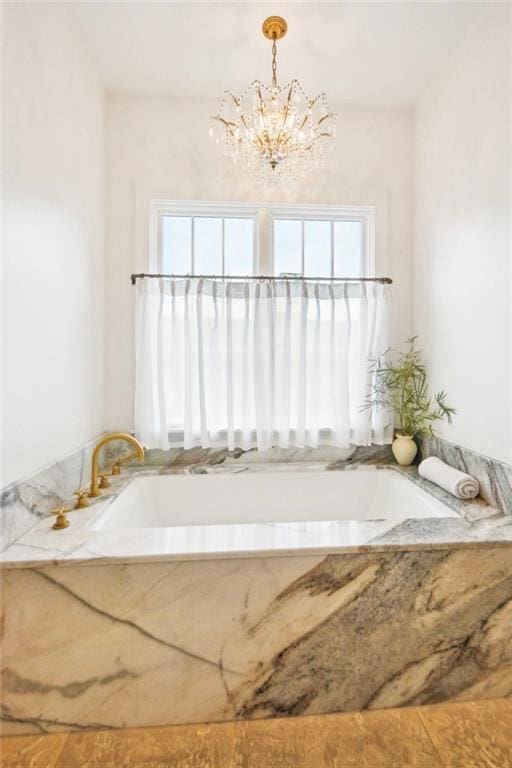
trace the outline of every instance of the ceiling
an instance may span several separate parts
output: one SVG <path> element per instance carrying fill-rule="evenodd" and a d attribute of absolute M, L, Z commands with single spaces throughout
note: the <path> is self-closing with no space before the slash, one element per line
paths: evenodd
<path fill-rule="evenodd" d="M 281 83 L 297 76 L 311 96 L 324 89 L 331 103 L 364 106 L 409 106 L 415 102 L 485 7 L 485 3 L 444 2 L 431 3 L 411 2 L 392 3 L 276 2 L 271 4 L 257 3 L 77 2 L 72 5 L 72 13 L 108 92 L 117 92 L 218 98 L 226 87 L 238 92 L 256 78 L 270 81 L 270 43 L 261 34 L 261 24 L 266 15 L 281 14 L 288 20 L 288 35 L 278 46 L 278 72 Z"/>

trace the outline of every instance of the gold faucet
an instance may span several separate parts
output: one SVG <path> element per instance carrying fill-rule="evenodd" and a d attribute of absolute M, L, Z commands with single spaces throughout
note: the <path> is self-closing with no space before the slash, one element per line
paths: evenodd
<path fill-rule="evenodd" d="M 112 441 L 119 440 L 123 440 L 131 444 L 135 449 L 135 457 L 143 461 L 144 459 L 144 449 L 140 442 L 134 437 L 126 433 L 112 433 L 102 438 L 95 447 L 92 455 L 91 470 L 91 485 L 89 493 L 89 497 L 98 497 L 101 493 L 98 481 L 98 461 L 99 453 L 103 446 Z"/>

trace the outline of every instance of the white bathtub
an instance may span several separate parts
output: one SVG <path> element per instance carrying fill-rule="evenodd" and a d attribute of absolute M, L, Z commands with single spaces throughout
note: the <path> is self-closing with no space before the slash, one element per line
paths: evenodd
<path fill-rule="evenodd" d="M 316 471 L 294 471 L 245 472 L 210 474 L 156 475 L 135 477 L 106 510 L 93 518 L 88 527 L 92 530 L 112 530 L 222 525 L 231 524 L 364 520 L 395 520 L 413 518 L 459 517 L 457 513 L 438 501 L 413 483 L 392 470 Z"/>

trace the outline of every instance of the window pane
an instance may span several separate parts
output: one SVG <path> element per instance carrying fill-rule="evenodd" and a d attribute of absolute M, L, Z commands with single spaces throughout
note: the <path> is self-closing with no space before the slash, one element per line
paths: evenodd
<path fill-rule="evenodd" d="M 334 275 L 341 277 L 359 277 L 363 276 L 363 231 L 362 222 L 358 221 L 339 221 L 334 223 Z"/>
<path fill-rule="evenodd" d="M 302 222 L 296 220 L 274 219 L 274 274 L 279 275 L 285 273 L 295 273 L 302 274 Z"/>
<path fill-rule="evenodd" d="M 224 220 L 225 232 L 224 236 L 225 238 L 225 274 L 232 275 L 249 275 L 253 273 L 254 222 L 252 219 L 245 219 L 227 218 Z"/>
<path fill-rule="evenodd" d="M 209 217 L 197 217 L 194 221 L 194 274 L 222 274 L 222 219 Z"/>
<path fill-rule="evenodd" d="M 164 216 L 162 223 L 162 263 L 161 268 L 164 273 L 181 274 L 185 274 L 191 271 L 191 217 Z"/>
<path fill-rule="evenodd" d="M 317 277 L 315 276 L 327 277 L 331 277 L 331 225 L 329 221 L 305 221 L 304 225 L 305 229 L 305 263 L 304 272 L 306 276 Z"/>

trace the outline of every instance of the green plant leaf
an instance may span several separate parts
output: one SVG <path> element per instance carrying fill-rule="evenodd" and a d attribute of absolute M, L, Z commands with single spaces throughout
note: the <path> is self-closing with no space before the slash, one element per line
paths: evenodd
<path fill-rule="evenodd" d="M 457 411 L 446 403 L 446 393 L 442 390 L 431 397 L 428 390 L 427 373 L 426 366 L 422 360 L 422 352 L 416 347 L 417 335 L 406 339 L 406 351 L 397 351 L 390 348 L 383 354 L 369 359 L 372 381 L 369 393 L 362 409 L 381 409 L 390 410 L 396 414 L 400 431 L 404 432 L 413 436 L 425 434 L 434 435 L 433 424 L 438 421 L 445 420 L 450 424 Z"/>

